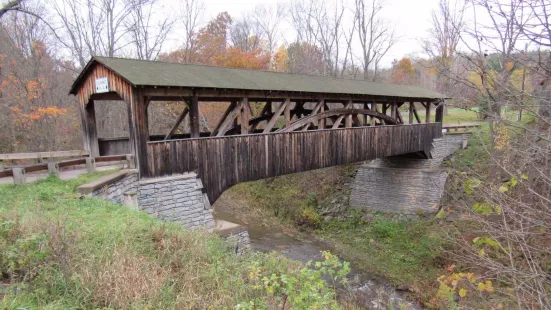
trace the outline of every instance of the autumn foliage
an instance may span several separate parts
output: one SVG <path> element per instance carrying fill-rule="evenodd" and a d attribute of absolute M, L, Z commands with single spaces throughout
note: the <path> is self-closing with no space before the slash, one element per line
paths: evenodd
<path fill-rule="evenodd" d="M 67 97 L 66 86 L 70 76 L 50 56 L 46 45 L 39 41 L 32 41 L 26 52 L 17 46 L 17 42 L 4 37 L 4 42 L 13 43 L 0 47 L 0 107 L 2 111 L 0 117 L 3 129 L 0 135 L 0 152 L 31 151 L 39 151 L 55 149 L 63 149 L 65 145 L 77 140 L 63 137 L 63 133 L 70 133 L 75 132 L 75 127 L 79 125 L 75 118 L 76 114 L 72 99 Z M 46 132 L 57 132 L 57 135 L 45 135 Z M 70 110 L 72 115 L 68 115 Z"/>

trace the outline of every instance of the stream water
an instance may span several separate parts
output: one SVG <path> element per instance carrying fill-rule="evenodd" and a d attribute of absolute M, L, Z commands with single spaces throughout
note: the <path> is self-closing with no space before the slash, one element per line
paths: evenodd
<path fill-rule="evenodd" d="M 334 253 L 333 247 L 326 243 L 317 239 L 312 234 L 298 233 L 282 226 L 248 223 L 244 223 L 230 211 L 225 209 L 224 204 L 217 204 L 214 209 L 215 218 L 241 224 L 247 227 L 251 243 L 251 250 L 269 253 L 273 251 L 279 252 L 287 258 L 303 262 L 322 260 L 321 251 L 328 250 Z M 411 310 L 424 308 L 419 304 L 407 299 L 407 292 L 398 290 L 391 286 L 385 279 L 364 273 L 354 267 L 354 263 L 351 262 L 352 271 L 349 274 L 349 282 L 352 286 L 345 291 L 343 288 L 338 288 L 339 294 L 346 296 L 351 296 L 356 303 L 366 309 L 404 309 Z"/>

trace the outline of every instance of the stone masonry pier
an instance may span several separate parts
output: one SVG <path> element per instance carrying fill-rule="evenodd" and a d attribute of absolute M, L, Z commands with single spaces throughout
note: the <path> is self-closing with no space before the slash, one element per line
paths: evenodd
<path fill-rule="evenodd" d="M 448 158 L 458 149 L 466 147 L 467 134 L 446 135 L 442 138 L 434 140 L 431 152 L 432 159 L 421 159 L 401 157 L 389 157 L 374 160 L 360 166 L 357 172 L 350 197 L 350 205 L 354 207 L 377 211 L 407 214 L 432 213 L 438 212 L 447 176 L 446 169 L 441 168 L 442 162 Z"/>

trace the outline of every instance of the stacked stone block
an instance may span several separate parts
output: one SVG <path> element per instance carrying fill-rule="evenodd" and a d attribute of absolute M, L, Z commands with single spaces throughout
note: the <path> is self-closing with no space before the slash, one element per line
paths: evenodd
<path fill-rule="evenodd" d="M 241 255 L 250 249 L 250 238 L 248 232 L 248 231 L 244 226 L 242 230 L 231 233 L 230 235 L 224 236 L 225 238 L 230 244 L 234 249 L 236 255 Z"/>
<path fill-rule="evenodd" d="M 103 186 L 92 191 L 91 196 L 101 198 L 109 201 L 113 203 L 117 203 L 122 204 L 124 200 L 124 195 L 126 192 L 137 191 L 138 187 L 138 175 L 136 170 L 133 170 L 125 173 L 127 174 L 122 178 L 113 182 L 106 184 Z"/>
<path fill-rule="evenodd" d="M 203 187 L 201 182 L 193 172 L 188 174 L 140 181 L 139 183 L 138 202 L 140 209 L 156 216 L 164 220 L 177 222 L 187 227 L 192 229 L 200 227 L 212 228 L 214 225 L 214 220 L 209 205 L 208 198 L 202 192 Z"/>
<path fill-rule="evenodd" d="M 392 157 L 373 160 L 369 163 L 361 165 L 357 171 L 350 198 L 350 206 L 364 208 L 371 210 L 406 214 L 433 213 L 438 211 L 447 176 L 447 171 L 440 168 L 442 162 L 463 146 L 467 135 L 446 135 L 442 138 L 434 140 L 431 152 L 432 159 L 423 159 L 400 157 Z"/>

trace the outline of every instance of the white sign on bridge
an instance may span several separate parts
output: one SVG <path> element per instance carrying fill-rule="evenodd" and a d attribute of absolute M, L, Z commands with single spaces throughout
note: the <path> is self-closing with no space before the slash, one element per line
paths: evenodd
<path fill-rule="evenodd" d="M 96 93 L 104 93 L 109 92 L 108 78 L 106 77 L 102 77 L 104 78 L 96 78 L 95 82 L 96 88 Z"/>

